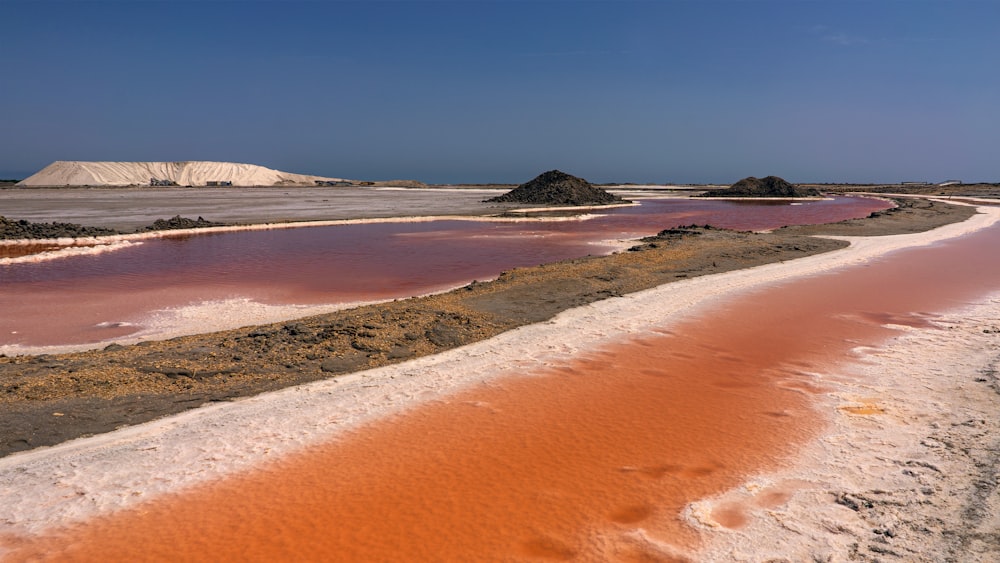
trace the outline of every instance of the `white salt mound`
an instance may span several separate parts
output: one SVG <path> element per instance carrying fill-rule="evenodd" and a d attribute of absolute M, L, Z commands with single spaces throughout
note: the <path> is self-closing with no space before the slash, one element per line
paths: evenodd
<path fill-rule="evenodd" d="M 112 162 L 56 161 L 16 185 L 26 187 L 55 186 L 113 186 L 150 185 L 152 179 L 174 183 L 180 186 L 205 186 L 211 183 L 230 183 L 235 186 L 313 185 L 317 181 L 343 181 L 342 179 L 283 172 L 252 164 L 200 161 L 160 162 Z"/>

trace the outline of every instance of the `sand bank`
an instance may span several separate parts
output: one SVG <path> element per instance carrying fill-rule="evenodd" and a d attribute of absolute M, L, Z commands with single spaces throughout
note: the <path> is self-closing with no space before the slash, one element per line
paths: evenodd
<path fill-rule="evenodd" d="M 864 262 L 896 249 L 928 244 L 986 227 L 1000 219 L 1000 210 L 991 209 L 965 222 L 946 226 L 927 233 L 852 240 L 850 248 L 799 260 L 682 281 L 662 287 L 566 311 L 549 322 L 513 330 L 492 339 L 417 360 L 288 389 L 228 404 L 210 406 L 141 426 L 0 459 L 0 489 L 7 503 L 0 510 L 0 519 L 12 533 L 32 533 L 129 506 L 146 499 L 224 475 L 331 438 L 343 430 L 498 376 L 567 360 L 585 350 L 641 331 L 649 325 L 690 318 L 717 299 L 780 281 Z"/>

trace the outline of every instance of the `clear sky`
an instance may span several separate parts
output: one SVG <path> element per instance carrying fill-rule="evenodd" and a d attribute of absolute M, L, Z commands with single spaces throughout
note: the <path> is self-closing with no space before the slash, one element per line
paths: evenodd
<path fill-rule="evenodd" d="M 55 160 L 208 160 L 248 162 L 288 171 L 360 179 L 412 178 L 430 182 L 522 182 L 555 167 L 595 182 L 733 182 L 745 176 L 778 175 L 792 181 L 1000 181 L 1000 1 L 606 1 L 321 2 L 281 1 L 72 2 L 0 0 L 0 177 L 24 178 Z"/>

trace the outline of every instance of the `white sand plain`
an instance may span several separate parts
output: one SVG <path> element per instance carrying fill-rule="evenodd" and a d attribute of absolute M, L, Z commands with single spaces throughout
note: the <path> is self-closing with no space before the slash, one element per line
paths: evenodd
<path fill-rule="evenodd" d="M 491 339 L 433 356 L 227 403 L 211 405 L 135 427 L 0 458 L 0 531 L 33 535 L 58 526 L 129 507 L 167 493 L 252 467 L 319 442 L 333 439 L 346 430 L 427 401 L 448 401 L 448 395 L 467 386 L 486 384 L 493 378 L 568 361 L 580 351 L 693 316 L 710 304 L 774 282 L 860 264 L 894 250 L 928 244 L 982 229 L 1000 220 L 1000 208 L 984 208 L 970 220 L 922 234 L 850 239 L 847 249 L 796 260 L 682 281 L 567 311 L 548 322 L 517 329 Z M 990 340 L 980 327 L 1000 324 L 1000 300 L 993 298 L 968 309 L 947 314 L 953 330 L 913 330 L 878 350 L 858 350 L 864 361 L 815 376 L 840 388 L 825 400 L 830 409 L 875 395 L 887 416 L 845 416 L 832 411 L 833 429 L 810 446 L 797 465 L 772 476 L 754 476 L 747 484 L 716 499 L 703 499 L 686 510 L 691 524 L 705 528 L 710 547 L 700 560 L 766 560 L 769 552 L 780 560 L 837 560 L 850 543 L 864 542 L 876 526 L 892 527 L 891 548 L 913 555 L 900 546 L 908 534 L 880 514 L 844 508 L 829 491 L 842 491 L 851 499 L 881 491 L 910 495 L 926 486 L 942 490 L 937 499 L 955 493 L 954 507 L 973 477 L 967 469 L 952 471 L 951 462 L 931 460 L 930 454 L 950 448 L 918 437 L 935 429 L 969 437 L 974 448 L 981 448 L 982 433 L 997 422 L 977 413 L 991 400 L 964 379 L 951 378 L 952 360 L 964 372 L 985 372 L 996 354 L 997 338 Z M 738 532 L 719 528 L 711 518 L 711 506 L 748 496 L 771 483 L 797 483 L 789 501 L 780 507 L 751 511 L 751 524 Z M 900 508 L 901 517 L 919 519 L 917 512 L 928 507 L 916 503 Z M 956 383 L 969 400 L 952 405 Z M 949 421 L 970 419 L 969 432 Z M 954 463 L 966 462 L 956 453 Z"/>

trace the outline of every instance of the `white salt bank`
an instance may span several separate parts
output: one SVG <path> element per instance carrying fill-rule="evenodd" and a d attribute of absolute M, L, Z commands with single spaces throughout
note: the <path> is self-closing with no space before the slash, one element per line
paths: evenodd
<path fill-rule="evenodd" d="M 208 186 L 212 185 L 255 186 L 314 185 L 318 182 L 340 182 L 344 179 L 283 172 L 252 164 L 202 161 L 152 162 L 112 162 L 56 161 L 16 185 L 22 187 L 79 186 L 124 186 L 147 185 Z"/>

